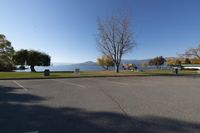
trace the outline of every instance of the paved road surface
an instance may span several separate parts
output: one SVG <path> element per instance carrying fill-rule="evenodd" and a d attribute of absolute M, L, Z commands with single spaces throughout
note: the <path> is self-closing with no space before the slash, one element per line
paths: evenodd
<path fill-rule="evenodd" d="M 200 133 L 200 78 L 196 77 L 125 77 L 119 77 L 117 78 L 89 78 L 67 79 L 26 80 L 0 80 L 0 133 L 19 133 L 37 131 L 40 133 L 135 133 Z"/>

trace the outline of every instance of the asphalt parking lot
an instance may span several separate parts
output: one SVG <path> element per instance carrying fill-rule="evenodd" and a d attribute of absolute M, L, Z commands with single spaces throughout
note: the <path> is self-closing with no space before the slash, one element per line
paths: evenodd
<path fill-rule="evenodd" d="M 157 76 L 155 77 L 129 77 L 107 78 L 76 78 L 66 79 L 22 80 L 0 80 L 0 133 L 21 133 L 35 131 L 39 133 L 200 133 L 200 78 L 196 77 L 171 77 Z"/>

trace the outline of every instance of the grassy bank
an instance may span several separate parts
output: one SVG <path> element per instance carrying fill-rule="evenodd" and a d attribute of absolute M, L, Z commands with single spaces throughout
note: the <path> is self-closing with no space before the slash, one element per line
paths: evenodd
<path fill-rule="evenodd" d="M 0 79 L 5 79 L 30 78 L 59 78 L 76 77 L 94 77 L 119 76 L 146 76 L 163 75 L 176 75 L 170 70 L 151 70 L 142 72 L 122 71 L 118 72 L 120 73 L 116 73 L 113 71 L 83 71 L 78 74 L 67 72 L 51 72 L 50 76 L 46 77 L 42 75 L 44 74 L 40 72 L 35 73 L 27 72 L 0 72 Z M 181 75 L 191 75 L 198 74 L 197 71 L 180 70 L 179 73 Z"/>

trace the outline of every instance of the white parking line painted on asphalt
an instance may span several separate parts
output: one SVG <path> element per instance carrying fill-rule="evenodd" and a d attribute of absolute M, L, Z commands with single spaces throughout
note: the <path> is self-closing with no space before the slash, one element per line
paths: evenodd
<path fill-rule="evenodd" d="M 13 82 L 21 88 L 25 90 L 26 91 L 28 91 L 28 89 L 21 85 L 21 84 L 14 80 Z"/>
<path fill-rule="evenodd" d="M 82 85 L 75 83 L 67 81 L 64 81 L 53 79 L 52 80 L 62 83 L 75 86 L 82 88 L 87 88 L 83 85 Z"/>

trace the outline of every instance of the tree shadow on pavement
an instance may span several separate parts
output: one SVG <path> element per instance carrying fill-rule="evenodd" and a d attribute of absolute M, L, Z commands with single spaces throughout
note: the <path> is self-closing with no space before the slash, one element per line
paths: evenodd
<path fill-rule="evenodd" d="M 22 89 L 11 87 L 5 87 L 0 85 L 0 103 L 12 103 L 10 102 L 20 103 L 31 102 L 45 100 L 44 98 L 32 95 L 33 94 L 23 93 L 17 93 L 16 89 L 17 90 L 21 90 Z"/>
<path fill-rule="evenodd" d="M 39 133 L 135 133 L 176 133 L 174 132 L 183 133 L 200 133 L 200 123 L 195 123 L 182 121 L 169 118 L 165 118 L 154 116 L 134 117 L 128 116 L 124 116 L 123 114 L 111 112 L 97 112 L 87 111 L 83 109 L 77 108 L 56 108 L 38 105 L 30 104 L 23 104 L 26 103 L 39 102 L 43 100 L 48 100 L 41 97 L 32 95 L 27 93 L 19 94 L 21 93 L 15 93 L 15 88 L 0 86 L 0 133 L 21 133 L 31 131 L 39 131 Z"/>

